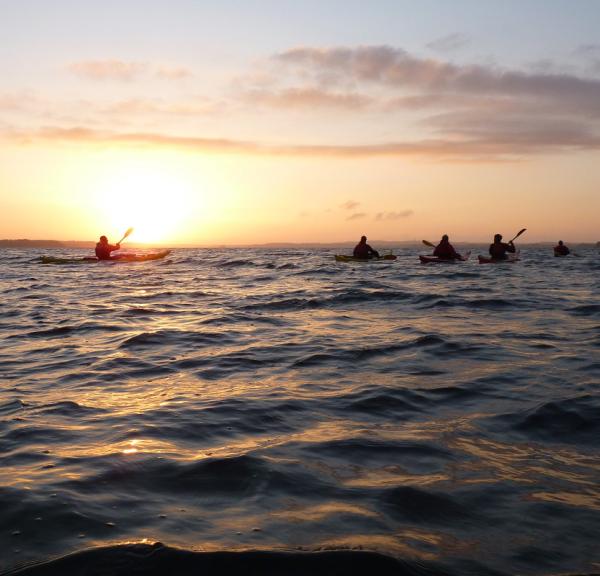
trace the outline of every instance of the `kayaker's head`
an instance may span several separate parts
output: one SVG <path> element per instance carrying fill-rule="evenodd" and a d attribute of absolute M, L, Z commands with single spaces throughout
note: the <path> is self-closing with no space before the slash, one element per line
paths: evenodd
<path fill-rule="evenodd" d="M 445 243 L 449 241 L 449 236 L 446 234 L 445 233 L 442 237 L 441 241 Z"/>
<path fill-rule="evenodd" d="M 367 239 L 367 237 L 363 235 L 362 237 L 361 235 L 360 243 L 366 243 Z"/>
<path fill-rule="evenodd" d="M 495 234 L 494 237 L 494 242 L 501 242 L 502 238 L 502 235 L 500 234 Z"/>
<path fill-rule="evenodd" d="M 561 240 L 559 240 L 558 243 L 559 246 L 562 246 L 563 245 L 563 241 Z"/>
<path fill-rule="evenodd" d="M 100 237 L 100 243 L 107 244 L 108 242 L 107 236 L 103 235 Z"/>

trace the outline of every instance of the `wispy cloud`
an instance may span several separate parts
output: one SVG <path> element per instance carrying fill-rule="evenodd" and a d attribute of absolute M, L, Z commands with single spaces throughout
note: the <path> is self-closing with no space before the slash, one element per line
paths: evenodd
<path fill-rule="evenodd" d="M 80 77 L 95 80 L 105 80 L 132 81 L 147 71 L 147 64 L 140 62 L 127 62 L 119 60 L 88 60 L 71 63 L 68 68 L 71 72 Z"/>
<path fill-rule="evenodd" d="M 209 114 L 213 114 L 219 111 L 219 103 L 208 99 L 196 98 L 192 100 L 169 100 L 142 98 L 129 98 L 115 101 L 99 107 L 90 104 L 90 108 L 93 108 L 102 114 L 117 115 L 164 115 L 187 116 L 199 116 Z"/>
<path fill-rule="evenodd" d="M 6 136 L 25 144 L 35 141 L 46 141 L 98 145 L 115 145 L 141 147 L 147 146 L 185 149 L 200 152 L 271 155 L 338 157 L 363 157 L 400 156 L 434 157 L 441 160 L 494 161 L 504 161 L 512 155 L 583 148 L 600 149 L 600 137 L 575 131 L 553 134 L 554 138 L 562 136 L 560 143 L 548 140 L 549 133 L 542 131 L 536 134 L 529 134 L 523 131 L 500 138 L 495 134 L 484 134 L 480 137 L 453 141 L 442 138 L 370 145 L 275 145 L 255 141 L 202 137 L 181 136 L 169 134 L 137 132 L 120 132 L 100 131 L 85 127 L 58 127 L 54 126 L 32 131 L 14 130 L 6 132 Z"/>
<path fill-rule="evenodd" d="M 340 207 L 347 210 L 351 210 L 359 206 L 360 202 L 349 200 L 340 205 Z"/>
<path fill-rule="evenodd" d="M 459 33 L 454 33 L 439 38 L 432 41 L 427 44 L 427 47 L 437 52 L 443 52 L 443 53 L 457 50 L 465 46 L 469 43 L 469 37 Z"/>
<path fill-rule="evenodd" d="M 39 98 L 33 93 L 29 91 L 17 91 L 19 92 L 4 93 L 0 93 L 0 111 L 18 111 L 27 110 L 39 102 Z"/>
<path fill-rule="evenodd" d="M 392 212 L 380 212 L 376 214 L 375 219 L 377 221 L 406 219 L 414 214 L 413 210 L 408 209 L 398 212 L 390 211 Z"/>
<path fill-rule="evenodd" d="M 278 62 L 287 64 L 304 77 L 308 75 L 316 78 L 326 72 L 340 83 L 354 82 L 363 85 L 379 86 L 398 91 L 416 90 L 420 93 L 458 95 L 475 95 L 501 98 L 538 100 L 544 103 L 551 103 L 566 113 L 600 115 L 600 80 L 582 78 L 566 74 L 539 74 L 475 65 L 462 66 L 439 60 L 414 57 L 404 50 L 387 46 L 364 46 L 356 48 L 338 48 L 320 49 L 307 47 L 288 50 L 275 56 Z"/>
<path fill-rule="evenodd" d="M 257 89 L 246 91 L 241 97 L 247 101 L 256 104 L 280 108 L 301 108 L 308 109 L 323 108 L 343 110 L 356 110 L 367 107 L 371 102 L 371 97 L 351 92 L 333 92 L 318 88 L 297 87 L 278 90 Z"/>
<path fill-rule="evenodd" d="M 74 74 L 82 78 L 98 81 L 111 81 L 130 82 L 146 76 L 153 76 L 164 79 L 173 80 L 178 80 L 186 77 L 191 76 L 191 71 L 184 67 L 178 66 L 158 65 L 150 64 L 146 62 L 126 61 L 111 59 L 107 60 L 89 60 L 74 62 L 67 66 L 68 70 Z"/>
<path fill-rule="evenodd" d="M 156 77 L 163 78 L 173 80 L 177 80 L 193 76 L 191 70 L 185 67 L 181 66 L 171 66 L 161 65 L 156 68 L 155 73 Z"/>
<path fill-rule="evenodd" d="M 349 221 L 357 220 L 366 218 L 368 214 L 360 212 L 362 213 L 354 213 L 347 217 L 346 220 Z"/>
<path fill-rule="evenodd" d="M 255 81 L 237 84 L 225 98 L 193 98 L 180 93 L 153 99 L 136 91 L 144 84 L 132 83 L 131 97 L 114 101 L 66 102 L 45 104 L 41 101 L 20 102 L 16 95 L 0 95 L 0 105 L 12 112 L 13 130 L 4 129 L 5 134 L 19 134 L 23 142 L 42 139 L 64 142 L 86 142 L 90 144 L 184 148 L 191 151 L 246 154 L 337 157 L 411 156 L 446 161 L 508 161 L 534 154 L 600 149 L 600 79 L 569 74 L 504 69 L 494 66 L 453 64 L 442 59 L 416 57 L 391 45 L 330 48 L 299 47 L 274 55 L 268 62 L 277 74 L 257 73 Z M 210 134 L 196 133 L 181 118 L 213 115 L 211 111 L 228 109 L 228 120 L 249 112 L 248 102 L 286 112 L 293 109 L 323 114 L 327 129 L 309 122 L 302 126 L 302 142 L 271 143 L 273 134 L 266 122 L 264 132 L 259 126 L 252 139 L 235 138 L 234 119 L 222 129 L 212 121 L 215 130 L 232 134 L 232 138 L 213 138 Z M 88 78 L 129 80 L 156 77 L 158 65 L 107 60 L 74 63 L 71 70 Z M 161 71 L 168 78 L 186 77 L 186 69 L 174 67 Z M 337 132 L 336 119 L 329 111 L 344 110 L 343 127 Z M 596 44 L 579 48 L 593 58 L 600 49 Z M 33 129 L 36 119 L 41 124 L 53 124 L 51 128 Z M 163 126 L 150 132 L 148 126 Z M 315 128 L 311 142 L 311 127 Z"/>

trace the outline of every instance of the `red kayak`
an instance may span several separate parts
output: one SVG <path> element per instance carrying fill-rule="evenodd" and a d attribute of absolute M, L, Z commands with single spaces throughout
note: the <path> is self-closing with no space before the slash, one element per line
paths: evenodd
<path fill-rule="evenodd" d="M 424 264 L 435 263 L 450 264 L 463 261 L 467 261 L 470 257 L 471 251 L 467 251 L 460 259 L 446 259 L 433 256 L 419 255 L 420 262 Z"/>

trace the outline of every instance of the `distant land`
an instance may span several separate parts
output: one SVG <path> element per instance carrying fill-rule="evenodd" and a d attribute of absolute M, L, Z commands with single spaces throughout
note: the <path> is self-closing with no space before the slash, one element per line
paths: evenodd
<path fill-rule="evenodd" d="M 317 249 L 340 248 L 353 248 L 356 244 L 356 240 L 328 242 L 280 242 L 244 244 L 240 243 L 222 244 L 167 244 L 163 243 L 147 244 L 128 242 L 126 248 L 158 248 L 162 247 L 177 248 L 215 248 L 219 249 L 232 248 L 294 248 L 298 249 L 309 248 Z M 6 239 L 0 239 L 0 248 L 26 248 L 37 249 L 41 248 L 56 249 L 76 248 L 81 249 L 92 249 L 96 246 L 94 241 L 56 240 Z M 421 241 L 417 240 L 400 241 L 378 240 L 368 240 L 375 249 L 389 249 L 401 246 L 422 246 Z M 600 247 L 600 243 L 580 242 L 574 242 L 569 245 L 583 247 Z M 489 242 L 466 242 L 456 241 L 455 244 L 459 246 L 480 246 Z M 519 242 L 519 245 L 544 246 L 554 245 L 556 242 L 539 242 L 535 243 Z"/>

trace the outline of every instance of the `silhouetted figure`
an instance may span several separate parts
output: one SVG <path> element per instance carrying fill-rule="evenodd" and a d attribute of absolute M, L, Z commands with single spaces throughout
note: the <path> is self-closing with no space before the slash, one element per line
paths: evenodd
<path fill-rule="evenodd" d="M 106 260 L 111 259 L 111 252 L 115 251 L 120 249 L 120 244 L 112 245 L 108 243 L 107 237 L 103 235 L 100 237 L 100 241 L 96 244 L 95 251 L 96 257 L 100 260 Z"/>
<path fill-rule="evenodd" d="M 456 252 L 454 248 L 449 242 L 449 238 L 447 234 L 443 235 L 441 240 L 434 250 L 433 255 L 441 259 L 449 260 L 458 259 L 462 259 L 462 256 Z"/>
<path fill-rule="evenodd" d="M 508 243 L 502 243 L 502 234 L 495 234 L 494 238 L 494 242 L 490 245 L 489 250 L 490 257 L 494 260 L 503 260 L 507 258 L 507 253 L 515 253 L 516 249 L 512 240 Z"/>
<path fill-rule="evenodd" d="M 354 258 L 367 259 L 374 257 L 379 257 L 379 253 L 367 244 L 367 236 L 362 236 L 359 242 L 354 249 L 353 254 Z"/>
<path fill-rule="evenodd" d="M 570 253 L 570 249 L 564 244 L 562 240 L 559 240 L 558 245 L 554 247 L 554 254 L 558 256 L 565 256 L 569 254 Z"/>

